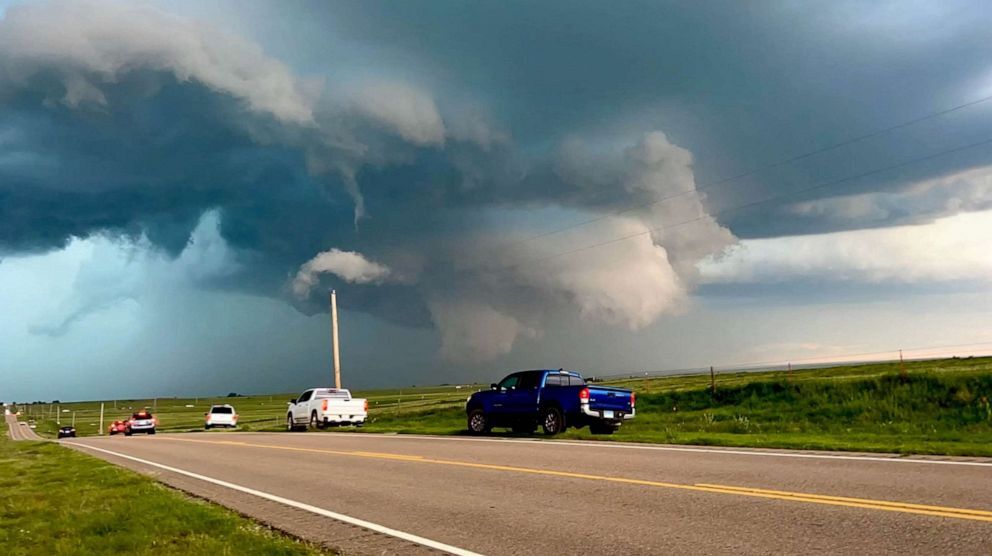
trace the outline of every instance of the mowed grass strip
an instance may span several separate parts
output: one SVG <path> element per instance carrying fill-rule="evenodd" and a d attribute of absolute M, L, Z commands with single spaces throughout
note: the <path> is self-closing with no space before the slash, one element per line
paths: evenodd
<path fill-rule="evenodd" d="M 151 479 L 53 443 L 37 442 L 13 442 L 6 436 L 6 424 L 0 423 L 0 532 L 0 554 L 6 556 L 44 554 L 89 554 L 240 555 L 308 555 L 325 553 L 315 547 L 293 539 L 214 504 L 189 497 L 163 486 Z"/>

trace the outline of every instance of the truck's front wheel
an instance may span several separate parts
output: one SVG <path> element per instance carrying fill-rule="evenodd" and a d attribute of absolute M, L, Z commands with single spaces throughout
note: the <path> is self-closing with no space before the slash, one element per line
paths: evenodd
<path fill-rule="evenodd" d="M 287 415 L 287 431 L 289 432 L 293 432 L 298 430 L 297 427 L 294 422 L 293 416 L 291 413 Z"/>
<path fill-rule="evenodd" d="M 541 415 L 541 425 L 545 434 L 550 435 L 555 435 L 564 431 L 565 425 L 564 415 L 562 414 L 561 410 L 556 407 L 551 406 L 544 409 Z"/>
<path fill-rule="evenodd" d="M 468 413 L 468 429 L 471 434 L 480 435 L 489 433 L 492 427 L 486 414 L 482 409 L 474 409 Z"/>

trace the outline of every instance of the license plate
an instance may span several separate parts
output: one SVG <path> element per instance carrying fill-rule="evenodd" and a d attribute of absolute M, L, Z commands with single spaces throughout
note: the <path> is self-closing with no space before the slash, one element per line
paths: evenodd
<path fill-rule="evenodd" d="M 603 418 L 610 419 L 614 418 L 614 412 L 611 410 L 604 410 L 603 413 Z"/>

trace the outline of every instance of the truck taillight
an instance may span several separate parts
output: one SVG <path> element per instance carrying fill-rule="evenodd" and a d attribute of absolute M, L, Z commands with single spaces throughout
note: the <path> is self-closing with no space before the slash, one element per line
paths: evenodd
<path fill-rule="evenodd" d="M 328 408 L 328 400 L 326 399 L 325 398 L 322 402 L 322 410 L 326 412 Z"/>
<path fill-rule="evenodd" d="M 588 401 L 590 398 L 590 392 L 588 388 L 583 388 L 579 391 L 579 395 L 580 401 Z"/>
<path fill-rule="evenodd" d="M 636 395 L 634 392 L 631 392 L 630 399 L 630 404 L 633 409 L 634 405 L 635 407 Z"/>
<path fill-rule="evenodd" d="M 367 414 L 368 410 L 368 402 L 367 398 L 364 402 L 364 410 Z"/>

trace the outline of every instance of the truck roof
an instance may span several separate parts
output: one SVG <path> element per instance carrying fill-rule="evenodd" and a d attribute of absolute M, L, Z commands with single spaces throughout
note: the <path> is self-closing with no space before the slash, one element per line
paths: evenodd
<path fill-rule="evenodd" d="M 578 371 L 573 371 L 561 369 L 543 369 L 541 370 L 534 370 L 529 372 L 546 372 L 551 373 L 566 374 L 574 376 L 582 376 Z"/>

